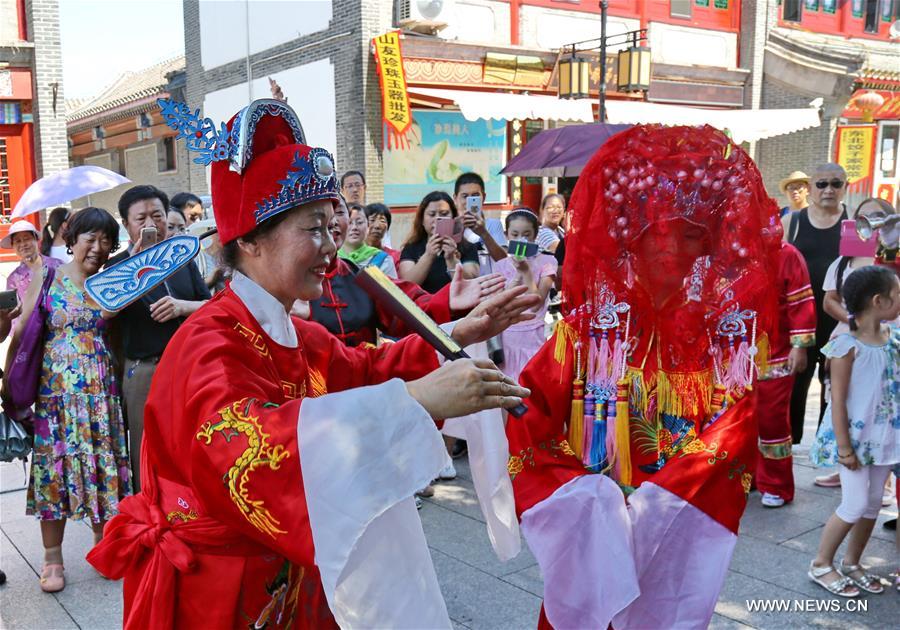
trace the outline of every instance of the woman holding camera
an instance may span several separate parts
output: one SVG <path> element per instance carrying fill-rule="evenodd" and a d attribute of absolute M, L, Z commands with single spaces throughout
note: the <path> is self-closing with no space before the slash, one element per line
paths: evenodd
<path fill-rule="evenodd" d="M 401 279 L 416 283 L 426 291 L 434 293 L 449 284 L 459 264 L 463 265 L 463 277 L 472 278 L 479 276 L 478 251 L 471 245 L 465 242 L 456 242 L 453 237 L 455 231 L 453 222 L 459 214 L 451 196 L 442 191 L 433 191 L 425 196 L 420 203 L 415 216 L 411 235 L 402 249 L 398 272 Z"/>

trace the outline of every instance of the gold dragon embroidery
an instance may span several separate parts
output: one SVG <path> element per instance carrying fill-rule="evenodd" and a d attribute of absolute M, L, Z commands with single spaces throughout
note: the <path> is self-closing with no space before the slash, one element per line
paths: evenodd
<path fill-rule="evenodd" d="M 291 455 L 282 445 L 270 446 L 268 442 L 270 435 L 264 432 L 257 416 L 250 415 L 251 400 L 243 399 L 219 411 L 220 420 L 216 422 L 205 422 L 195 437 L 210 446 L 215 433 L 221 433 L 226 442 L 239 435 L 244 435 L 247 440 L 247 448 L 235 461 L 224 477 L 233 501 L 244 516 L 254 527 L 274 538 L 278 534 L 286 534 L 284 530 L 279 529 L 280 522 L 266 508 L 263 500 L 252 499 L 247 486 L 250 475 L 254 470 L 262 466 L 278 471 L 282 461 Z"/>

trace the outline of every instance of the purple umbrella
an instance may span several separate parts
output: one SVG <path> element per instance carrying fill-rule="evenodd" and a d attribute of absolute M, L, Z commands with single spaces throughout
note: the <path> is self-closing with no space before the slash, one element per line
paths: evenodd
<path fill-rule="evenodd" d="M 501 174 L 531 177 L 568 177 L 580 175 L 582 169 L 601 146 L 611 137 L 621 131 L 627 129 L 632 125 L 602 124 L 594 124 L 571 125 L 543 131 L 527 142 L 519 154 L 514 157 L 500 172 Z"/>

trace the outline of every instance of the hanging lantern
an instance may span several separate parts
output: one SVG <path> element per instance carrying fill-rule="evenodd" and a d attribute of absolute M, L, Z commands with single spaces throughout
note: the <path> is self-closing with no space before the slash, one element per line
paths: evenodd
<path fill-rule="evenodd" d="M 876 92 L 870 90 L 860 95 L 853 99 L 853 103 L 862 114 L 862 121 L 866 123 L 872 123 L 874 120 L 874 113 L 884 105 L 885 100 L 883 96 Z"/>
<path fill-rule="evenodd" d="M 635 44 L 626 49 L 619 51 L 618 57 L 617 87 L 619 92 L 645 92 L 650 89 L 651 71 L 651 50 L 646 47 L 640 47 Z"/>
<path fill-rule="evenodd" d="M 558 97 L 564 99 L 581 99 L 589 97 L 589 86 L 590 64 L 588 59 L 576 56 L 574 48 L 570 56 L 560 58 L 558 65 Z"/>

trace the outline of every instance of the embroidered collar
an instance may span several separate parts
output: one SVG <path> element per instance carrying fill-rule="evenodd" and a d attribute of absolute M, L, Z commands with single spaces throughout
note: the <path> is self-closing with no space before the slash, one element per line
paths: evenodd
<path fill-rule="evenodd" d="M 261 327 L 271 339 L 280 345 L 290 348 L 298 348 L 296 329 L 284 307 L 278 300 L 250 278 L 235 269 L 230 286 L 235 295 L 241 300 Z"/>

